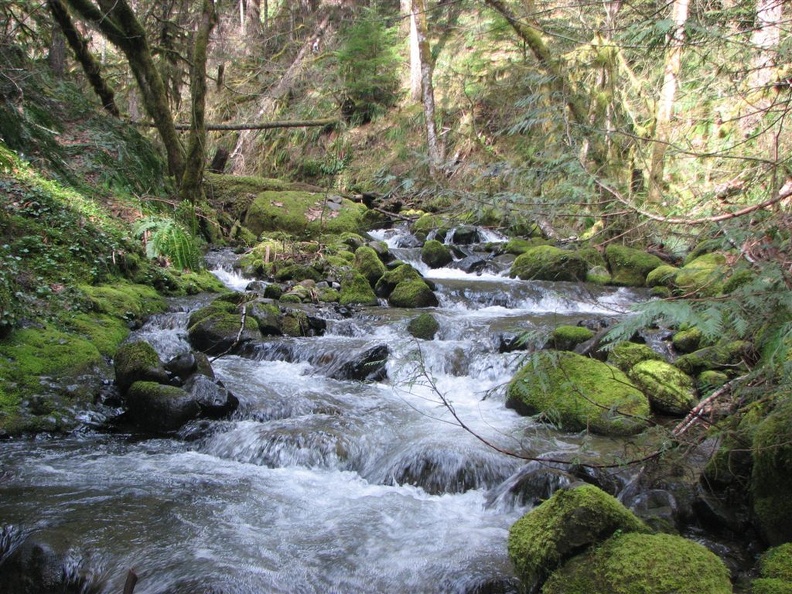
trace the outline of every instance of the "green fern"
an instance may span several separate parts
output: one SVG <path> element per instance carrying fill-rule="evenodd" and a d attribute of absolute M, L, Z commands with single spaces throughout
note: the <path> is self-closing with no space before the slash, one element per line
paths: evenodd
<path fill-rule="evenodd" d="M 146 254 L 151 259 L 162 259 L 169 265 L 182 270 L 199 270 L 202 265 L 202 255 L 196 244 L 194 237 L 184 226 L 172 219 L 152 217 L 143 220 L 135 226 L 135 236 L 144 240 L 146 248 Z"/>

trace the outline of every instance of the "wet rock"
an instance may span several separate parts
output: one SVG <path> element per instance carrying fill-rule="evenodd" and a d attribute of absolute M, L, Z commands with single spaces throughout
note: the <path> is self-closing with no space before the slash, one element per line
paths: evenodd
<path fill-rule="evenodd" d="M 625 286 L 642 287 L 646 285 L 646 279 L 648 274 L 659 266 L 666 264 L 658 257 L 640 250 L 610 243 L 605 250 L 605 256 L 612 275 L 612 283 L 616 285 Z"/>
<path fill-rule="evenodd" d="M 481 238 L 478 228 L 471 226 L 461 226 L 454 229 L 451 233 L 451 242 L 457 245 L 467 245 L 477 243 L 481 243 Z"/>
<path fill-rule="evenodd" d="M 245 288 L 245 292 L 251 292 L 263 294 L 266 290 L 269 283 L 260 280 L 256 280 L 248 283 Z"/>
<path fill-rule="evenodd" d="M 517 277 L 524 280 L 573 281 L 585 281 L 587 271 L 589 266 L 587 262 L 573 251 L 565 250 L 553 246 L 546 245 L 531 248 L 516 258 L 510 270 L 509 277 Z"/>
<path fill-rule="evenodd" d="M 453 261 L 452 255 L 448 248 L 442 243 L 436 240 L 429 240 L 424 245 L 421 251 L 421 261 L 432 269 L 441 268 L 449 264 Z"/>
<path fill-rule="evenodd" d="M 196 373 L 214 379 L 214 373 L 208 358 L 203 352 L 189 351 L 181 354 L 174 357 L 169 361 L 165 363 L 164 367 L 168 372 L 177 377 L 183 382 Z"/>
<path fill-rule="evenodd" d="M 433 340 L 439 328 L 439 324 L 433 315 L 427 313 L 423 313 L 408 322 L 407 330 L 413 337 L 425 340 Z"/>
<path fill-rule="evenodd" d="M 117 351 L 114 358 L 115 373 L 116 383 L 123 395 L 135 381 L 151 381 L 161 383 L 168 383 L 170 378 L 162 362 L 153 347 L 144 341 L 123 343 Z"/>
<path fill-rule="evenodd" d="M 468 274 L 481 273 L 488 267 L 488 260 L 479 256 L 471 255 L 463 258 L 455 262 L 451 263 L 450 268 L 461 270 Z"/>
<path fill-rule="evenodd" d="M 209 355 L 218 355 L 227 353 L 236 348 L 240 348 L 245 342 L 256 340 L 261 336 L 256 322 L 251 316 L 242 314 L 241 306 L 222 300 L 215 300 L 213 303 L 194 312 L 190 317 L 188 324 L 188 339 L 193 347 Z"/>
<path fill-rule="evenodd" d="M 682 416 L 691 411 L 698 401 L 697 395 L 692 378 L 670 364 L 663 361 L 653 360 L 646 360 L 637 364 L 630 369 L 628 376 L 648 398 L 653 409 L 661 413 Z"/>
<path fill-rule="evenodd" d="M 28 537 L 6 557 L 0 565 L 0 584 L 4 593 L 11 594 L 79 594 L 86 591 L 87 581 L 74 559 L 67 542 L 60 538 L 41 535 L 33 535 Z"/>
<path fill-rule="evenodd" d="M 386 345 L 378 345 L 365 351 L 351 360 L 345 362 L 329 375 L 335 379 L 341 380 L 364 381 L 379 381 L 384 380 L 387 374 L 386 365 L 389 354 L 389 347 Z"/>
<path fill-rule="evenodd" d="M 523 351 L 528 349 L 528 341 L 525 340 L 522 334 L 504 333 L 498 336 L 498 353 L 508 353 L 516 351 Z"/>
<path fill-rule="evenodd" d="M 258 301 L 248 304 L 248 314 L 257 322 L 259 330 L 262 336 L 277 336 L 282 335 L 281 312 L 277 305 L 270 301 Z"/>
<path fill-rule="evenodd" d="M 548 339 L 547 348 L 565 351 L 572 351 L 579 345 L 593 338 L 594 332 L 585 327 L 568 325 L 562 325 L 555 328 Z"/>
<path fill-rule="evenodd" d="M 408 280 L 398 284 L 390 295 L 388 299 L 389 304 L 394 307 L 411 308 L 436 307 L 439 303 L 437 297 L 429 286 L 422 280 Z"/>
<path fill-rule="evenodd" d="M 355 251 L 354 268 L 367 280 L 372 288 L 376 283 L 386 272 L 386 268 L 376 251 L 372 247 L 366 246 L 361 246 Z"/>
<path fill-rule="evenodd" d="M 203 375 L 193 375 L 182 388 L 196 401 L 200 408 L 200 417 L 215 419 L 223 418 L 235 411 L 239 405 L 239 400 L 225 388 L 221 382 L 213 380 Z"/>
<path fill-rule="evenodd" d="M 156 433 L 175 431 L 190 420 L 199 418 L 202 410 L 194 397 L 181 388 L 148 381 L 139 381 L 132 384 L 125 396 L 130 417 L 138 428 L 145 432 Z"/>

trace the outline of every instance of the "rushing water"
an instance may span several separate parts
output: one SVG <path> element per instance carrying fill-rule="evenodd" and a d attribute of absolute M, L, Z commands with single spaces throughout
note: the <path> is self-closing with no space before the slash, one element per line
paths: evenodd
<path fill-rule="evenodd" d="M 621 314 L 638 297 L 628 290 L 517 281 L 491 271 L 477 275 L 444 269 L 424 272 L 435 281 L 441 306 L 432 310 L 441 325 L 436 341 L 415 341 L 405 329 L 416 312 L 379 307 L 365 309 L 351 318 L 330 319 L 324 337 L 272 339 L 241 356 L 224 356 L 213 363 L 216 373 L 241 402 L 232 420 L 201 423 L 183 432 L 182 439 L 147 439 L 87 432 L 63 439 L 7 442 L 0 447 L 0 556 L 6 555 L 31 534 L 67 555 L 69 572 L 81 575 L 89 592 L 121 592 L 128 570 L 139 574 L 135 594 L 205 592 L 244 593 L 321 593 L 514 592 L 514 578 L 505 547 L 509 526 L 530 506 L 531 496 L 515 495 L 515 484 L 529 476 L 539 499 L 567 480 L 551 466 L 525 463 L 485 445 L 479 437 L 500 448 L 532 454 L 573 454 L 581 448 L 582 436 L 555 433 L 503 407 L 504 389 L 522 355 L 499 352 L 499 336 L 505 333 Z M 174 302 L 173 312 L 155 317 L 138 332 L 167 359 L 188 349 L 185 328 L 189 310 L 199 302 Z M 332 379 L 340 361 L 379 344 L 390 348 L 386 380 L 375 384 Z M 234 289 L 242 290 L 247 280 L 220 268 L 216 274 Z M 595 452 L 619 446 L 615 441 L 586 438 L 586 448 Z M 462 420 L 478 437 L 459 427 Z"/>

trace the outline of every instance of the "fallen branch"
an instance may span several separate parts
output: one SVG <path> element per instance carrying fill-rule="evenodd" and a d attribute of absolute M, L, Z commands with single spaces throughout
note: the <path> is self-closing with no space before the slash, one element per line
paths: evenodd
<path fill-rule="evenodd" d="M 679 437 L 695 425 L 702 423 L 710 423 L 705 417 L 712 411 L 712 404 L 720 397 L 730 392 L 735 383 L 743 378 L 736 378 L 728 382 L 722 386 L 712 394 L 697 404 L 680 423 L 678 423 L 672 432 L 672 437 Z"/>
<path fill-rule="evenodd" d="M 207 124 L 204 128 L 208 131 L 231 131 L 254 130 L 272 129 L 281 128 L 315 127 L 327 126 L 335 124 L 340 121 L 336 118 L 328 118 L 319 120 L 298 120 L 276 121 L 242 124 Z M 153 123 L 147 122 L 132 122 L 134 125 L 142 127 L 155 127 Z M 190 130 L 190 124 L 175 124 L 176 130 Z"/>

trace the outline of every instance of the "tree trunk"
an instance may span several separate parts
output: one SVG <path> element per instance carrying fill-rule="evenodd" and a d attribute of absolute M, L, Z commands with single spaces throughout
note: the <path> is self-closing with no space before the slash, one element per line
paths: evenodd
<path fill-rule="evenodd" d="M 406 30 L 409 45 L 410 63 L 410 95 L 414 102 L 420 101 L 422 96 L 421 67 L 416 20 L 411 8 L 411 0 L 401 0 L 402 15 L 405 15 L 408 24 Z"/>
<path fill-rule="evenodd" d="M 66 7 L 61 0 L 48 0 L 47 4 L 51 14 L 65 37 L 76 58 L 81 65 L 90 84 L 100 100 L 105 110 L 115 117 L 120 117 L 120 112 L 115 102 L 114 92 L 101 75 L 101 67 L 99 61 L 90 53 L 87 42 L 76 28 Z"/>
<path fill-rule="evenodd" d="M 56 25 L 52 27 L 51 36 L 51 40 L 48 57 L 48 62 L 51 73 L 56 78 L 63 78 L 65 74 L 66 46 L 66 40 L 60 28 Z"/>
<path fill-rule="evenodd" d="M 291 65 L 284 74 L 279 83 L 272 89 L 261 97 L 259 104 L 259 109 L 255 119 L 261 120 L 268 114 L 274 112 L 278 101 L 288 93 L 302 69 L 304 61 L 310 54 L 315 39 L 319 39 L 324 35 L 330 21 L 329 16 L 325 17 L 317 27 L 314 33 L 303 45 Z M 250 129 L 241 131 L 230 157 L 231 161 L 230 172 L 237 174 L 250 170 L 246 165 L 246 157 L 252 150 L 256 137 L 256 133 Z"/>
<path fill-rule="evenodd" d="M 155 124 L 166 151 L 169 171 L 177 180 L 181 180 L 184 172 L 184 150 L 175 129 L 164 82 L 154 62 L 145 31 L 136 17 L 127 0 L 98 0 L 98 6 L 87 0 L 68 0 L 69 4 L 84 18 L 94 26 L 125 54 L 137 83 L 145 109 Z"/>
<path fill-rule="evenodd" d="M 750 41 L 757 51 L 754 61 L 750 79 L 750 85 L 752 89 L 761 89 L 766 87 L 772 82 L 776 63 L 776 57 L 780 40 L 780 32 L 782 20 L 783 0 L 757 0 L 756 7 L 756 20 L 755 27 Z"/>
<path fill-rule="evenodd" d="M 200 197 L 206 153 L 205 107 L 207 88 L 206 65 L 210 35 L 217 22 L 217 16 L 213 0 L 204 0 L 201 18 L 195 36 L 191 72 L 191 82 L 192 118 L 189 141 L 184 172 L 180 189 L 181 198 L 194 202 Z"/>
<path fill-rule="evenodd" d="M 434 178 L 442 172 L 442 167 L 445 157 L 444 144 L 437 134 L 435 118 L 435 105 L 432 78 L 433 70 L 433 62 L 428 37 L 428 29 L 426 17 L 426 5 L 425 0 L 412 0 L 411 13 L 415 22 L 418 42 L 419 58 L 421 69 L 421 93 L 424 115 L 424 121 L 429 159 L 430 172 Z"/>
<path fill-rule="evenodd" d="M 684 29 L 688 16 L 689 0 L 674 0 L 672 11 L 673 28 L 669 34 L 665 64 L 663 85 L 657 111 L 653 143 L 649 166 L 649 176 L 648 201 L 652 203 L 661 203 L 663 193 L 664 159 L 671 137 L 671 125 L 681 63 L 681 57 L 685 39 L 685 33 Z"/>

